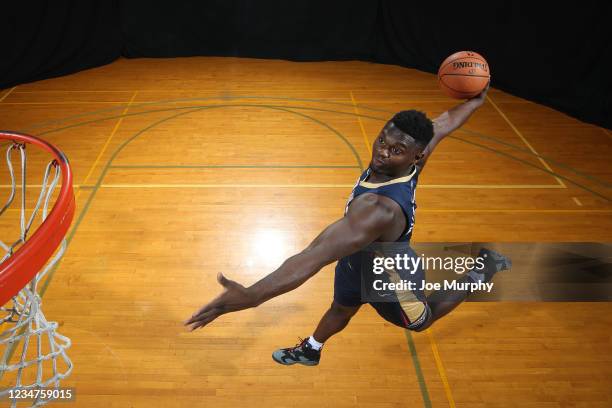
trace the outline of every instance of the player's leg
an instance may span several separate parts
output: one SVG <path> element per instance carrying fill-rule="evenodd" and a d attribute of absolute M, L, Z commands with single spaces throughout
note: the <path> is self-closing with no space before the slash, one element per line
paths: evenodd
<path fill-rule="evenodd" d="M 473 269 L 458 281 L 461 282 L 474 283 L 481 282 L 489 282 L 497 272 L 511 268 L 511 261 L 502 255 L 488 249 L 482 248 L 477 257 L 484 258 L 484 269 Z M 439 290 L 433 292 L 427 297 L 427 301 L 432 313 L 431 319 L 424 328 L 428 327 L 436 321 L 447 314 L 454 309 L 466 299 L 471 292 L 468 290 Z"/>
<path fill-rule="evenodd" d="M 467 290 L 441 290 L 443 289 L 432 292 L 427 298 L 427 302 L 431 310 L 432 315 L 430 320 L 425 328 L 430 326 L 434 322 L 449 313 L 465 300 L 468 296 L 470 292 Z M 473 282 L 472 278 L 467 275 L 457 281 L 459 282 Z"/>
<path fill-rule="evenodd" d="M 384 274 L 376 274 L 376 281 L 369 278 L 372 274 L 367 269 L 363 279 L 365 283 L 363 290 L 367 290 L 366 296 L 371 306 L 387 321 L 397 326 L 411 330 L 419 330 L 422 326 L 427 325 L 431 317 L 431 311 L 428 306 L 422 284 L 425 280 L 425 273 L 422 264 L 418 263 L 415 271 L 402 268 L 385 268 Z M 401 246 L 390 245 L 381 251 L 377 252 L 378 256 L 391 257 L 406 255 L 416 258 L 417 254 L 405 243 L 401 243 Z M 397 284 L 402 282 L 411 282 L 413 286 L 397 289 Z M 396 284 L 394 288 L 385 284 Z M 382 281 L 374 286 L 378 280 Z"/>
<path fill-rule="evenodd" d="M 341 305 L 335 301 L 333 301 L 330 307 L 320 321 L 312 337 L 318 342 L 323 343 L 327 341 L 330 337 L 344 329 L 346 327 L 350 320 L 359 309 L 361 305 L 353 306 L 345 306 Z"/>
<path fill-rule="evenodd" d="M 425 298 L 423 292 L 419 290 L 411 291 L 396 291 L 392 302 L 372 302 L 371 304 L 384 319 L 400 327 L 414 331 L 421 331 L 427 329 L 436 321 L 450 312 L 465 300 L 470 292 L 466 290 L 441 290 L 435 291 Z M 511 263 L 509 259 L 493 251 L 482 248 L 477 256 L 483 258 L 485 267 L 481 270 L 473 269 L 459 280 L 471 283 L 484 282 L 489 282 L 497 272 L 511 268 Z M 424 274 L 421 268 L 414 276 L 416 281 L 424 280 Z"/>
<path fill-rule="evenodd" d="M 294 347 L 278 349 L 271 355 L 276 362 L 285 365 L 300 364 L 313 366 L 319 364 L 322 346 L 330 337 L 344 329 L 362 304 L 360 290 L 359 274 L 355 279 L 355 274 L 347 263 L 341 261 L 336 265 L 334 288 L 334 300 L 321 319 L 313 335 L 306 338 Z"/>
<path fill-rule="evenodd" d="M 359 309 L 361 305 L 353 306 L 342 306 L 334 301 L 321 319 L 313 335 L 306 338 L 294 347 L 280 349 L 275 351 L 272 356 L 275 361 L 284 365 L 290 365 L 298 363 L 305 365 L 317 365 L 320 360 L 321 350 L 324 342 L 332 336 L 345 328 L 353 316 Z"/>
<path fill-rule="evenodd" d="M 429 326 L 431 319 L 431 310 L 426 302 L 415 299 L 412 301 L 406 301 L 372 302 L 370 303 L 381 317 L 393 324 L 402 328 L 415 331 L 420 331 Z"/>

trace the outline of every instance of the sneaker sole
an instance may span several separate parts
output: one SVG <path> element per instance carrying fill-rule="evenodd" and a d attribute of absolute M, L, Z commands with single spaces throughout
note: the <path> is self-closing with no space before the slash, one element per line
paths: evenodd
<path fill-rule="evenodd" d="M 304 362 L 300 361 L 284 362 L 277 359 L 273 354 L 272 356 L 273 360 L 279 364 L 288 366 L 290 365 L 299 364 L 307 366 L 315 366 L 319 364 L 319 362 L 306 361 Z"/>

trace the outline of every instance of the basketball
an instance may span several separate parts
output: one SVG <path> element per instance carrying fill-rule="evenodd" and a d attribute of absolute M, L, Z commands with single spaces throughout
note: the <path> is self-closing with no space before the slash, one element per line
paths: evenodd
<path fill-rule="evenodd" d="M 445 93 L 451 97 L 457 99 L 469 99 L 481 93 L 486 87 L 490 79 L 490 73 L 488 63 L 482 56 L 475 52 L 471 51 L 461 51 L 453 54 L 444 60 L 439 69 L 438 74 L 438 78 L 440 86 Z"/>

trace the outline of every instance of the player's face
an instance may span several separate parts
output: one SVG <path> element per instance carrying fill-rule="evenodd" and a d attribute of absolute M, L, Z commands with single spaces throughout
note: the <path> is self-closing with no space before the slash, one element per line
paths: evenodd
<path fill-rule="evenodd" d="M 372 159 L 370 165 L 375 172 L 392 176 L 400 174 L 408 169 L 415 162 L 420 158 L 423 150 L 410 135 L 399 130 L 392 122 L 388 122 L 382 130 L 374 142 L 372 152 Z"/>

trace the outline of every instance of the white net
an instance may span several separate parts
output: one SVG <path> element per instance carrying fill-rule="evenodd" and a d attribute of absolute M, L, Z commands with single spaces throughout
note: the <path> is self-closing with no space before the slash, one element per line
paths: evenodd
<path fill-rule="evenodd" d="M 42 301 L 39 291 L 39 285 L 50 270 L 52 270 L 61 258 L 66 248 L 65 239 L 56 252 L 43 268 L 8 304 L 0 306 L 0 406 L 7 400 L 11 407 L 31 406 L 36 407 L 46 404 L 53 399 L 29 399 L 25 403 L 8 397 L 17 389 L 24 390 L 54 389 L 60 387 L 60 381 L 68 376 L 72 369 L 72 363 L 66 353 L 71 344 L 70 339 L 57 333 L 58 323 L 46 320 L 41 308 Z M 27 240 L 29 232 L 36 223 L 43 222 L 47 217 L 50 203 L 61 176 L 61 168 L 54 159 L 47 164 L 44 172 L 41 189 L 28 218 L 26 211 L 26 196 L 27 184 L 25 144 L 9 142 L 6 152 L 6 159 L 10 180 L 7 187 L 10 191 L 9 197 L 0 211 L 0 217 L 8 214 L 17 194 L 20 189 L 20 208 L 16 209 L 19 220 L 19 230 L 14 232 L 20 236 L 10 244 L 5 243 L 0 235 L 0 264 L 12 256 Z M 11 156 L 16 151 L 20 152 L 21 172 L 20 188 L 18 189 Z"/>

